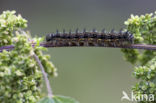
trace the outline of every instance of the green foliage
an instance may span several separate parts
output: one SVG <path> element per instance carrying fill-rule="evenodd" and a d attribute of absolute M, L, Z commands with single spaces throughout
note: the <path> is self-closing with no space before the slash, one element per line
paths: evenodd
<path fill-rule="evenodd" d="M 134 71 L 133 76 L 140 80 L 139 81 L 133 88 L 133 91 L 137 94 L 139 95 L 140 93 L 145 94 L 154 94 L 156 98 L 156 52 L 154 51 L 146 50 L 140 51 L 138 50 L 122 49 L 123 54 L 124 53 L 126 60 L 132 63 L 133 64 L 137 64 L 139 65 L 135 67 Z M 134 34 L 135 42 L 133 43 L 151 44 L 155 45 L 156 43 L 156 13 L 154 14 L 150 13 L 152 14 L 149 14 L 138 16 L 131 15 L 131 19 L 130 17 L 125 23 L 127 27 L 127 30 Z M 144 102 L 147 103 L 149 102 Z"/>
<path fill-rule="evenodd" d="M 4 11 L 0 16 L 0 47 L 5 45 L 9 45 L 12 44 L 12 40 L 13 34 L 12 32 L 15 30 L 20 29 L 18 28 L 23 28 L 27 27 L 27 20 L 23 19 L 21 16 L 21 15 L 16 16 L 15 14 L 14 16 L 15 12 L 16 11 L 10 11 L 12 12 L 8 11 Z"/>
<path fill-rule="evenodd" d="M 31 37 L 28 34 L 21 30 L 19 29 L 25 28 L 27 25 L 27 21 L 20 16 L 20 15 L 16 16 L 14 11 L 7 11 L 0 15 L 0 47 L 6 45 L 13 45 L 16 47 L 11 51 L 4 51 L 0 53 L 0 103 L 36 103 L 42 96 L 42 92 L 41 94 L 40 88 L 42 81 L 42 74 L 39 67 L 37 63 L 33 57 L 33 52 L 35 52 L 38 56 L 44 67 L 46 72 L 51 76 L 55 76 L 56 74 L 56 70 L 53 64 L 49 61 L 50 57 L 47 55 L 42 54 L 42 50 L 46 49 L 38 46 L 40 45 L 37 45 L 33 48 L 31 44 L 33 42 L 37 42 L 38 44 L 42 41 L 41 40 L 40 38 L 35 38 L 31 40 L 30 41 Z"/>
<path fill-rule="evenodd" d="M 79 102 L 72 98 L 63 96 L 55 96 L 52 98 L 46 97 L 40 100 L 38 103 L 79 103 Z"/>
<path fill-rule="evenodd" d="M 39 102 L 36 103 L 55 103 L 53 99 L 54 98 L 47 97 L 42 98 Z"/>
<path fill-rule="evenodd" d="M 126 22 L 125 20 L 126 27 L 127 25 L 127 30 L 131 32 L 132 33 L 133 33 L 135 39 L 135 43 L 153 44 L 156 44 L 156 34 L 155 36 L 156 32 L 156 14 L 153 15 L 152 12 L 151 14 L 141 15 L 140 17 L 138 16 L 131 15 L 131 19 L 130 17 Z M 145 64 L 155 56 L 156 54 L 154 51 L 144 50 L 146 51 L 141 51 L 141 52 L 137 50 L 123 49 L 122 50 L 123 53 L 124 51 L 126 59 L 127 60 L 132 63 L 133 63 L 133 64 L 138 62 L 142 64 L 143 65 Z M 133 60 L 134 59 L 136 60 Z"/>

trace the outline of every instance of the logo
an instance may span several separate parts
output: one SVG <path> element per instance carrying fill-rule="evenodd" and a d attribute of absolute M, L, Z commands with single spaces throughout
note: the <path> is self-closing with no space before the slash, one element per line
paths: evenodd
<path fill-rule="evenodd" d="M 145 101 L 149 101 L 150 102 L 155 101 L 154 94 L 143 94 L 137 95 L 133 93 L 133 90 L 130 95 L 130 96 L 124 91 L 122 91 L 123 96 L 121 97 L 121 101 L 127 100 L 128 101 L 134 102 L 134 101 L 138 102 Z"/>

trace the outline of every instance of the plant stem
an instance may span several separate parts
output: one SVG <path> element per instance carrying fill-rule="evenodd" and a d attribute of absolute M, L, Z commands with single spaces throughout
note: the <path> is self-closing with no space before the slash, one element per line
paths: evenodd
<path fill-rule="evenodd" d="M 113 48 L 123 48 L 134 49 L 138 49 L 151 50 L 156 50 L 156 45 L 152 45 L 142 44 L 130 44 L 119 46 L 105 46 L 101 45 L 95 46 L 96 45 L 82 46 L 77 46 L 73 45 L 75 46 L 65 45 L 57 45 L 49 43 L 42 43 L 39 45 L 47 48 L 52 47 L 100 47 Z"/>
<path fill-rule="evenodd" d="M 137 49 L 152 50 L 156 50 L 156 45 L 152 45 L 142 44 L 132 44 L 120 46 L 93 46 L 95 45 L 91 46 L 77 46 L 63 45 L 57 45 L 49 43 L 44 42 L 39 45 L 47 48 L 54 47 L 101 47 L 116 48 L 122 48 Z M 15 48 L 14 47 L 13 45 L 10 45 L 6 46 L 0 47 L 0 51 L 1 53 L 4 49 L 5 50 L 9 51 Z M 32 44 L 33 48 L 35 45 L 36 44 Z"/>
<path fill-rule="evenodd" d="M 52 98 L 50 97 L 53 97 L 52 89 L 51 88 L 49 80 L 47 76 L 47 73 L 46 73 L 42 64 L 37 55 L 34 53 L 33 55 L 39 66 L 42 72 L 45 82 L 47 88 L 48 96 L 48 97 Z"/>

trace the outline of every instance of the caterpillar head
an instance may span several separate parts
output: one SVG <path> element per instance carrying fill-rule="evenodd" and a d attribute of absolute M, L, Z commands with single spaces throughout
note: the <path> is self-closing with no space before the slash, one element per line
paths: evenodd
<path fill-rule="evenodd" d="M 54 34 L 47 34 L 46 37 L 46 41 L 51 41 L 53 38 Z"/>

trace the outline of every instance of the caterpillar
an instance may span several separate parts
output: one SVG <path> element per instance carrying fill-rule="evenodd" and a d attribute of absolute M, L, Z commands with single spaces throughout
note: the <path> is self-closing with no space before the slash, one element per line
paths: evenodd
<path fill-rule="evenodd" d="M 46 36 L 46 42 L 54 47 L 71 46 L 90 46 L 113 47 L 121 47 L 126 45 L 133 44 L 134 39 L 133 34 L 129 33 L 131 32 L 121 30 L 118 32 L 114 31 L 114 29 L 111 30 L 111 32 L 106 32 L 104 28 L 102 31 L 103 32 L 98 32 L 94 29 L 93 28 L 92 32 L 87 32 L 84 28 L 83 32 L 79 32 L 77 28 L 76 30 L 73 34 L 70 29 L 69 33 L 66 33 L 64 29 L 62 34 L 57 29 L 56 33 L 48 34 Z"/>

